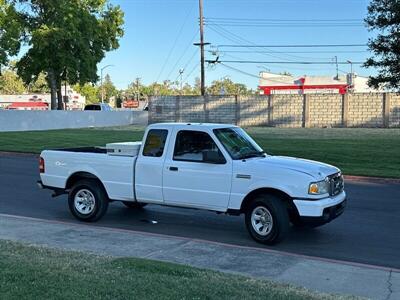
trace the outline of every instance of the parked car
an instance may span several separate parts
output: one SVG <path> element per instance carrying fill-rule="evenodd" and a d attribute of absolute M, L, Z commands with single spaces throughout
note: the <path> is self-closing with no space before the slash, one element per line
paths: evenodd
<path fill-rule="evenodd" d="M 142 142 L 108 144 L 102 148 L 93 147 L 42 151 L 40 158 L 40 187 L 54 190 L 55 196 L 67 193 L 70 211 L 78 220 L 90 222 L 99 220 L 105 213 L 110 201 L 121 201 L 130 208 L 141 208 L 148 204 L 155 204 L 209 210 L 232 215 L 245 214 L 246 227 L 252 238 L 261 243 L 273 244 L 282 240 L 288 232 L 291 223 L 296 226 L 310 225 L 320 226 L 336 218 L 344 211 L 346 200 L 342 172 L 333 166 L 313 161 L 288 157 L 267 155 L 261 148 L 244 130 L 236 126 L 220 124 L 194 124 L 164 123 L 147 126 Z"/>
<path fill-rule="evenodd" d="M 98 103 L 96 104 L 91 104 L 85 105 L 84 110 L 99 111 L 112 111 L 112 110 L 111 106 L 107 103 Z"/>

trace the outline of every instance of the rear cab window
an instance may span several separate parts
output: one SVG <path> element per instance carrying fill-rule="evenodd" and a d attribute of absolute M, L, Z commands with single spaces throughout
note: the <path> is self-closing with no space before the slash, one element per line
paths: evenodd
<path fill-rule="evenodd" d="M 160 157 L 163 155 L 167 138 L 168 134 L 168 130 L 164 129 L 152 129 L 148 131 L 148 132 L 143 150 L 143 156 L 152 157 Z"/>

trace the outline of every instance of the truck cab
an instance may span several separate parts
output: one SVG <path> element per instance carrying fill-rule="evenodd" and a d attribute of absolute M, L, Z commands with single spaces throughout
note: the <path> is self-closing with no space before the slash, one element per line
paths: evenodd
<path fill-rule="evenodd" d="M 323 163 L 295 158 L 269 155 L 240 127 L 224 124 L 206 124 L 163 123 L 147 126 L 142 142 L 110 144 L 103 148 L 82 148 L 45 151 L 41 153 L 41 187 L 53 189 L 57 194 L 68 193 L 70 210 L 75 217 L 83 221 L 97 221 L 104 215 L 110 202 L 119 201 L 132 208 L 142 208 L 148 204 L 155 204 L 208 210 L 235 215 L 245 214 L 246 226 L 250 234 L 256 241 L 267 244 L 277 243 L 285 237 L 291 224 L 295 226 L 319 226 L 331 221 L 343 212 L 346 200 L 342 173 L 338 168 Z"/>

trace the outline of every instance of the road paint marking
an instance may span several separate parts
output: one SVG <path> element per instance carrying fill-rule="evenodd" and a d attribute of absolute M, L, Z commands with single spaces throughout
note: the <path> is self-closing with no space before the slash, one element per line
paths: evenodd
<path fill-rule="evenodd" d="M 155 233 L 119 228 L 91 225 L 86 224 L 88 223 L 76 223 L 64 221 L 43 219 L 31 217 L 0 213 L 0 217 L 5 217 L 47 223 L 65 225 L 76 227 L 81 227 L 82 225 L 96 229 L 115 232 L 128 233 L 158 237 L 169 239 L 176 239 L 185 241 L 189 241 L 212 244 L 222 246 L 233 248 L 242 249 L 265 252 L 285 256 L 289 256 L 299 258 L 336 264 L 346 265 L 355 267 L 366 268 L 384 271 L 400 273 L 400 269 L 370 264 L 347 261 L 300 254 L 285 251 L 263 248 L 231 244 L 226 243 L 195 238 L 191 238 L 179 236 Z"/>

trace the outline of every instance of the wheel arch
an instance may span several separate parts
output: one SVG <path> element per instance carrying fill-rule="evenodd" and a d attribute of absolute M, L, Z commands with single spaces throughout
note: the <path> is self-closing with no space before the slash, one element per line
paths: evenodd
<path fill-rule="evenodd" d="M 74 184 L 81 180 L 87 179 L 94 180 L 100 184 L 104 190 L 108 198 L 108 193 L 104 185 L 100 179 L 95 175 L 89 172 L 81 171 L 78 172 L 76 172 L 70 175 L 66 182 L 65 189 L 68 190 L 72 188 Z"/>
<path fill-rule="evenodd" d="M 293 198 L 285 192 L 279 189 L 275 188 L 269 188 L 265 187 L 263 188 L 259 188 L 252 191 L 245 196 L 243 200 L 241 205 L 240 210 L 241 213 L 245 213 L 247 209 L 247 208 L 255 198 L 261 195 L 274 195 L 280 198 L 285 204 L 289 213 L 289 215 L 293 214 L 297 209 L 294 204 L 292 200 L 293 200 Z"/>

